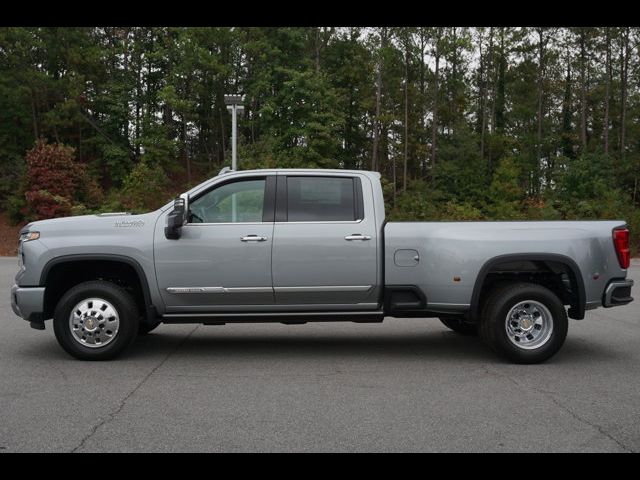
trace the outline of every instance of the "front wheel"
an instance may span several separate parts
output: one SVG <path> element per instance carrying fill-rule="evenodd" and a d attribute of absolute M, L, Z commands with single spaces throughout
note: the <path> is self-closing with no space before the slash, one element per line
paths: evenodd
<path fill-rule="evenodd" d="M 136 303 L 129 293 L 115 284 L 105 281 L 89 281 L 74 286 L 62 296 L 55 309 L 53 322 L 55 335 L 62 348 L 76 358 L 84 360 L 105 360 L 114 358 L 130 345 L 137 335 L 139 318 Z"/>
<path fill-rule="evenodd" d="M 568 320 L 566 311 L 562 302 L 552 291 L 540 285 L 527 283 L 517 283 L 498 287 L 491 293 L 482 310 L 479 327 L 480 336 L 494 351 L 516 363 L 531 364 L 545 361 L 556 353 L 564 343 L 568 328 Z"/>

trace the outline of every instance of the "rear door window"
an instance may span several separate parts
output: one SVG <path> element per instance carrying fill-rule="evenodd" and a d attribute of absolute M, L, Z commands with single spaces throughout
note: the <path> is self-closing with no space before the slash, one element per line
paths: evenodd
<path fill-rule="evenodd" d="M 303 221 L 353 221 L 357 220 L 356 203 L 356 188 L 354 179 L 349 177 L 289 176 L 287 180 L 287 205 L 289 222 Z"/>

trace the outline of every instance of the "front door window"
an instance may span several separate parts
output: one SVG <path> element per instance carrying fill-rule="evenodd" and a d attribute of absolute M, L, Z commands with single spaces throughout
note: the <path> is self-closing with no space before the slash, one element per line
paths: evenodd
<path fill-rule="evenodd" d="M 265 179 L 253 179 L 228 183 L 213 189 L 192 201 L 189 207 L 189 223 L 245 223 L 262 222 L 264 205 Z"/>

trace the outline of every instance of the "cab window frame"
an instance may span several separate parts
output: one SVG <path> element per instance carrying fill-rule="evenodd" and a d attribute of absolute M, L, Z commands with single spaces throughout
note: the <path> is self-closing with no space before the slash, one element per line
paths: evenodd
<path fill-rule="evenodd" d="M 193 226 L 228 225 L 243 224 L 261 224 L 274 222 L 275 204 L 276 175 L 257 175 L 255 176 L 245 176 L 237 178 L 230 178 L 223 181 L 217 182 L 193 196 L 189 198 L 188 207 L 188 220 L 186 225 Z M 229 184 L 257 180 L 265 180 L 262 214 L 262 221 L 238 222 L 194 222 L 190 221 L 192 203 L 213 191 Z"/>
<path fill-rule="evenodd" d="M 365 218 L 362 181 L 359 175 L 310 175 L 291 173 L 293 174 L 279 175 L 277 177 L 275 215 L 275 223 L 297 223 L 304 224 L 309 223 L 314 224 L 349 223 L 356 224 L 362 222 Z M 293 178 L 322 179 L 348 179 L 352 181 L 353 185 L 354 220 L 289 220 L 288 190 L 288 179 Z"/>

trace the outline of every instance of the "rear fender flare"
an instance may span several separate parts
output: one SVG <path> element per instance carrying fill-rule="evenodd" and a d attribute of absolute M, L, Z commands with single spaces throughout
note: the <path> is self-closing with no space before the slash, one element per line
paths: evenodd
<path fill-rule="evenodd" d="M 571 275 L 571 282 L 577 286 L 577 305 L 572 305 L 569 311 L 569 317 L 575 319 L 583 319 L 585 315 L 586 303 L 586 296 L 584 282 L 580 269 L 576 262 L 568 256 L 559 254 L 537 253 L 520 253 L 518 254 L 507 254 L 494 257 L 485 262 L 481 268 L 477 276 L 472 295 L 470 307 L 470 315 L 472 320 L 478 320 L 478 316 L 482 289 L 487 276 L 491 269 L 497 265 L 502 263 L 516 261 L 550 261 L 563 264 L 568 268 Z"/>

